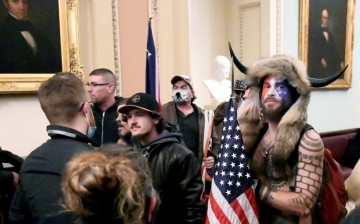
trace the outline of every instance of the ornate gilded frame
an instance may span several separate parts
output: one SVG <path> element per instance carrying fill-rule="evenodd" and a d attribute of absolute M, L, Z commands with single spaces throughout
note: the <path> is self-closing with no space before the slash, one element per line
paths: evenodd
<path fill-rule="evenodd" d="M 348 67 L 343 77 L 344 78 L 340 78 L 333 83 L 323 88 L 328 89 L 345 89 L 351 87 L 352 69 L 352 56 L 353 46 L 354 24 L 354 14 L 355 0 L 347 0 L 347 10 L 346 17 L 344 23 L 346 23 L 345 36 L 345 50 L 344 65 L 348 65 Z M 316 1 L 316 4 L 322 4 L 321 1 L 323 1 L 325 6 L 328 2 L 325 0 L 300 0 L 300 24 L 299 47 L 299 51 L 301 60 L 306 64 L 308 64 L 309 38 L 310 27 L 309 22 L 310 10 L 311 1 Z M 342 4 L 335 0 L 336 4 Z M 333 9 L 337 7 L 334 7 L 330 9 Z"/>
<path fill-rule="evenodd" d="M 57 0 L 59 5 L 60 34 L 62 66 L 62 71 L 69 71 L 75 74 L 83 80 L 83 72 L 79 62 L 78 16 L 78 0 Z M 43 82 L 55 74 L 0 74 L 0 94 L 18 94 L 35 93 L 38 89 L 42 82 Z"/>

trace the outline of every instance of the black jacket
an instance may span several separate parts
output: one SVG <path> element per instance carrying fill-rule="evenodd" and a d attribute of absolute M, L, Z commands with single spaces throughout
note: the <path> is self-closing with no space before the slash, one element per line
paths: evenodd
<path fill-rule="evenodd" d="M 61 183 L 63 170 L 67 162 L 76 154 L 80 152 L 87 151 L 96 149 L 91 144 L 91 140 L 81 133 L 73 129 L 52 125 L 47 128 L 48 133 L 51 138 L 29 154 L 22 166 L 20 172 L 20 182 L 17 188 L 10 207 L 9 217 L 10 223 L 24 223 L 28 224 L 35 223 L 45 223 L 56 215 L 58 220 L 62 220 L 62 223 L 69 223 L 74 217 L 67 213 L 62 213 L 62 208 L 60 204 L 61 198 Z"/>
<path fill-rule="evenodd" d="M 205 213 L 205 207 L 200 198 L 203 186 L 199 170 L 199 164 L 195 156 L 185 145 L 181 144 L 181 134 L 177 133 L 170 133 L 164 130 L 157 139 L 147 145 L 142 147 L 142 154 L 148 159 L 148 163 L 152 173 L 153 183 L 154 187 L 159 194 L 161 202 L 159 209 L 155 218 L 155 223 L 173 223 L 171 224 L 201 223 Z"/>
<path fill-rule="evenodd" d="M 8 215 L 10 203 L 15 190 L 14 183 L 13 185 L 14 179 L 13 172 L 19 173 L 22 164 L 24 160 L 20 157 L 14 154 L 9 151 L 3 150 L 2 150 L 0 146 L 0 212 L 4 219 L 4 223 L 8 223 Z M 10 167 L 3 167 L 3 163 L 7 163 L 11 165 Z"/>
<path fill-rule="evenodd" d="M 103 111 L 95 104 L 93 104 L 93 108 L 92 106 L 94 117 L 95 117 L 96 129 L 95 133 L 92 139 L 99 145 L 105 144 L 108 143 L 116 143 L 119 139 L 118 129 L 118 125 L 116 119 L 118 115 L 117 110 L 117 108 L 119 104 L 124 102 L 126 98 L 119 97 L 115 97 L 116 102 L 110 107 L 105 111 Z"/>

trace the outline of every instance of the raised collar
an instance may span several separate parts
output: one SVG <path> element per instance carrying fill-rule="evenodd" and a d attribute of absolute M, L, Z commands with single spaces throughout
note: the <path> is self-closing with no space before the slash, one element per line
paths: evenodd
<path fill-rule="evenodd" d="M 77 140 L 85 143 L 90 144 L 94 146 L 98 146 L 93 140 L 89 138 L 85 135 L 78 131 L 74 129 L 62 126 L 56 125 L 48 125 L 47 127 L 47 131 L 48 135 L 52 138 L 68 138 Z"/>

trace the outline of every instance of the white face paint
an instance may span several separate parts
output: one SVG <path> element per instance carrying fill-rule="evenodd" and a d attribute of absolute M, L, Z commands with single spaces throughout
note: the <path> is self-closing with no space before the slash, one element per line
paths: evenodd
<path fill-rule="evenodd" d="M 190 92 L 190 90 L 184 89 L 175 89 L 177 90 L 173 90 L 172 94 L 172 98 L 175 103 L 179 103 L 186 102 L 189 100 Z"/>

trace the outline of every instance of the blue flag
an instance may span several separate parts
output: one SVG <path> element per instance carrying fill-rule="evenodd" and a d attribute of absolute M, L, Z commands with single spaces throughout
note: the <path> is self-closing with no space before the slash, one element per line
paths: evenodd
<path fill-rule="evenodd" d="M 157 87 L 158 85 L 157 81 L 158 82 L 156 74 L 156 55 L 154 42 L 152 33 L 151 22 L 151 17 L 148 22 L 148 35 L 147 42 L 146 63 L 146 93 L 150 94 L 156 99 L 159 101 L 159 92 Z"/>

